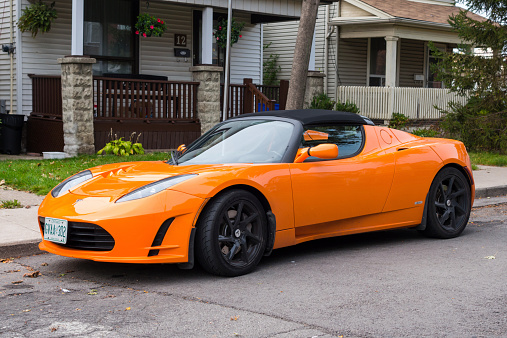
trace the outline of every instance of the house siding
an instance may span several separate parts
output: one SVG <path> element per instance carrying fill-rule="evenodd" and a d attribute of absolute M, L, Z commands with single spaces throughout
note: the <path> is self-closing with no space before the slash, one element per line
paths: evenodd
<path fill-rule="evenodd" d="M 6 100 L 6 109 L 11 111 L 17 114 L 17 99 L 16 76 L 17 68 L 16 68 L 18 56 L 20 54 L 14 53 L 13 68 L 13 103 L 10 102 L 11 75 L 10 64 L 10 55 L 0 51 L 0 100 Z M 10 5 L 8 0 L 2 0 L 0 3 L 0 45 L 10 43 Z M 13 15 L 16 19 L 17 15 L 16 1 L 13 1 Z M 13 41 L 16 46 L 16 26 L 15 22 L 14 20 L 13 37 Z"/>
<path fill-rule="evenodd" d="M 162 37 L 150 38 L 141 38 L 139 68 L 140 73 L 147 74 L 168 76 L 170 81 L 192 81 L 192 74 L 188 71 L 192 64 L 192 58 L 174 57 L 174 34 L 187 34 L 187 48 L 192 50 L 192 20 L 194 8 L 158 2 L 152 2 L 149 9 L 156 13 L 163 20 L 169 23 L 167 32 Z M 260 24 L 255 25 L 250 23 L 250 15 L 245 13 L 235 13 L 234 17 L 238 21 L 246 23 L 241 33 L 243 37 L 232 47 L 231 60 L 231 83 L 242 83 L 244 78 L 252 78 L 255 83 L 259 83 L 261 74 L 261 59 Z"/>
<path fill-rule="evenodd" d="M 367 61 L 368 39 L 362 38 L 364 39 L 340 39 L 338 47 L 338 71 L 337 86 L 366 86 L 367 82 Z"/>
<path fill-rule="evenodd" d="M 425 41 L 416 40 L 402 39 L 400 46 L 400 62 L 399 85 L 401 87 L 423 87 L 423 81 L 415 81 L 413 76 L 419 74 L 424 75 Z"/>
<path fill-rule="evenodd" d="M 58 64 L 57 59 L 71 54 L 71 18 L 72 4 L 71 0 L 61 0 L 55 2 L 55 8 L 58 14 L 58 18 L 53 23 L 50 31 L 43 34 L 39 33 L 34 40 L 29 32 L 22 33 L 22 60 L 23 64 L 22 81 L 22 86 L 23 114 L 28 115 L 32 110 L 32 84 L 28 74 L 57 75 L 61 75 L 61 66 Z M 23 0 L 22 6 L 25 7 L 29 4 L 27 0 Z"/>

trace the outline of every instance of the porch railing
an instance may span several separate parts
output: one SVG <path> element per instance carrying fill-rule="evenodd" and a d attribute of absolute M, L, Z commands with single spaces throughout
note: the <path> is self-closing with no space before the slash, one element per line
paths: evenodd
<path fill-rule="evenodd" d="M 94 120 L 136 120 L 159 121 L 178 121 L 193 122 L 198 120 L 197 113 L 197 92 L 198 82 L 182 82 L 147 80 L 126 79 L 101 77 L 94 77 Z M 61 118 L 62 110 L 61 76 L 30 75 L 32 82 L 32 115 L 54 118 Z"/>
<path fill-rule="evenodd" d="M 452 93 L 447 89 L 433 88 L 384 87 L 338 86 L 337 91 L 336 98 L 342 102 L 351 102 L 357 105 L 361 113 L 373 119 L 391 119 L 393 112 L 402 113 L 412 119 L 438 119 L 442 115 L 436 107 L 445 109 L 449 107 L 449 102 L 455 101 L 463 104 L 467 102 L 468 98 Z"/>
<path fill-rule="evenodd" d="M 198 82 L 182 82 L 147 80 L 128 79 L 99 77 L 94 77 L 94 93 L 96 105 L 94 113 L 97 120 L 107 119 L 130 120 L 197 121 L 197 92 Z"/>

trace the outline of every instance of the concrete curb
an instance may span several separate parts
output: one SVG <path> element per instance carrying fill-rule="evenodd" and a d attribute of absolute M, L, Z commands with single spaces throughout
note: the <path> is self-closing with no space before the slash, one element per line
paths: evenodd
<path fill-rule="evenodd" d="M 4 244 L 6 245 L 0 245 L 0 258 L 2 259 L 16 257 L 27 256 L 46 253 L 42 251 L 38 247 L 40 240 L 35 241 L 29 241 L 14 243 Z"/>
<path fill-rule="evenodd" d="M 503 185 L 505 186 L 499 186 L 486 188 L 476 189 L 476 191 L 475 198 L 483 198 L 492 197 L 503 196 L 507 195 L 507 185 Z"/>

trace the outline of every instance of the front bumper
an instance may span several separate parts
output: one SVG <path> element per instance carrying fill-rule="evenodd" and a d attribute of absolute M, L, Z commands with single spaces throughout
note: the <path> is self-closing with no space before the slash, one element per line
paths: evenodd
<path fill-rule="evenodd" d="M 39 249 L 62 256 L 109 262 L 134 263 L 183 263 L 188 261 L 189 245 L 191 231 L 195 224 L 196 218 L 203 203 L 204 199 L 177 191 L 167 190 L 146 198 L 120 203 L 115 203 L 108 198 L 100 197 L 79 196 L 69 193 L 57 198 L 48 195 L 39 208 L 39 216 L 64 219 L 70 222 L 78 222 L 96 224 L 108 232 L 114 238 L 114 248 L 109 251 L 99 251 L 70 248 L 63 245 L 44 240 L 39 245 Z M 160 245 L 153 246 L 155 237 L 165 220 L 173 219 Z"/>

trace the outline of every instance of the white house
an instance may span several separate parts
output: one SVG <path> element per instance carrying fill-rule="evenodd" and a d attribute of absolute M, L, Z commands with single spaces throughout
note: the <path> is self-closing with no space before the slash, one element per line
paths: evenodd
<path fill-rule="evenodd" d="M 363 113 L 373 118 L 389 119 L 393 112 L 403 113 L 413 118 L 438 118 L 439 114 L 434 105 L 445 106 L 450 99 L 462 100 L 444 89 L 442 84 L 435 79 L 435 75 L 429 66 L 436 61 L 428 47 L 430 40 L 439 48 L 450 51 L 461 42 L 458 36 L 447 22 L 448 17 L 463 9 L 454 6 L 454 0 L 341 0 L 333 4 L 320 7 L 316 28 L 316 62 L 315 69 L 326 74 L 324 89 L 328 95 L 343 102 L 348 101 L 356 103 Z M 282 71 L 279 78 L 289 79 L 298 21 L 278 23 L 269 23 L 264 26 L 264 43 L 273 43 L 265 53 L 266 58 L 271 52 L 280 55 L 279 60 Z M 469 13 L 476 19 L 483 20 L 480 16 Z"/>

